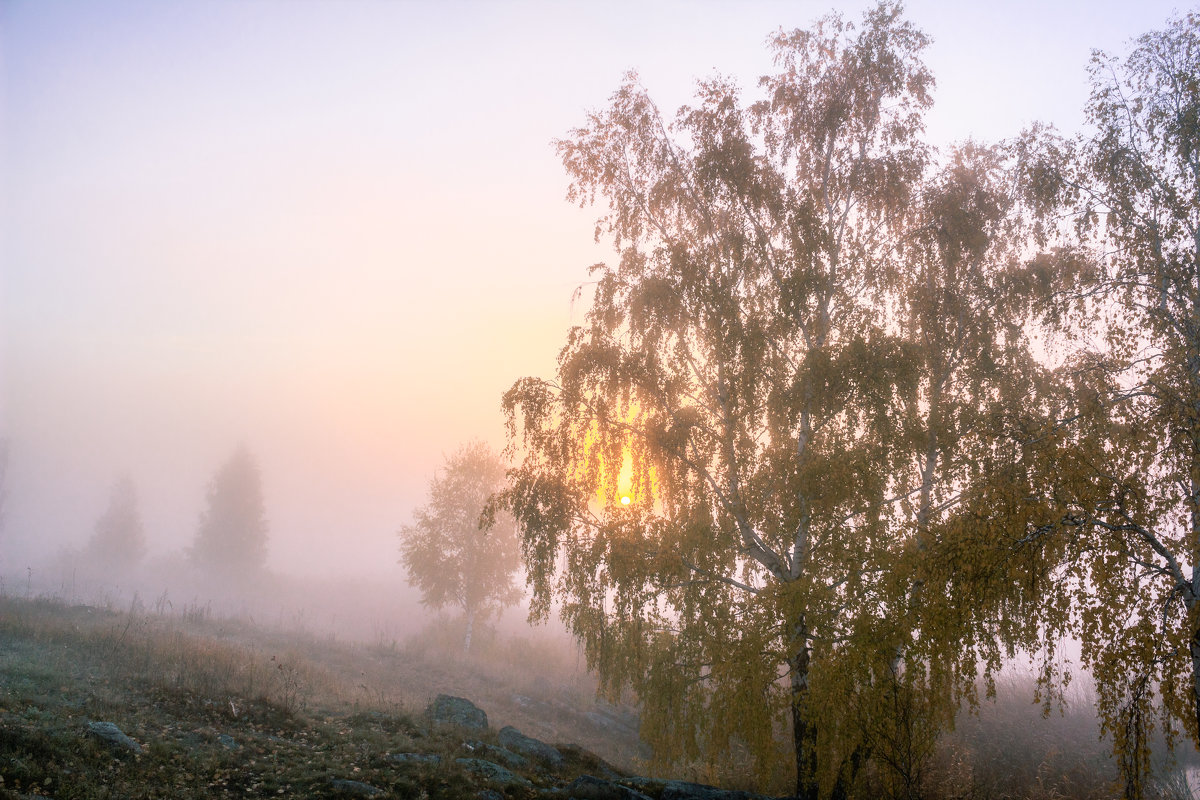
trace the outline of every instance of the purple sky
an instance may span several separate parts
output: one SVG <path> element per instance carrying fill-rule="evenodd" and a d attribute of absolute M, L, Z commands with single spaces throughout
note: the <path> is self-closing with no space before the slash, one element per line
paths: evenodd
<path fill-rule="evenodd" d="M 138 484 L 152 550 L 166 554 L 191 540 L 209 477 L 241 440 L 261 458 L 271 526 L 272 566 L 295 572 L 395 570 L 395 530 L 408 519 L 444 455 L 472 437 L 503 444 L 499 396 L 520 375 L 550 374 L 567 326 L 582 316 L 570 295 L 607 251 L 591 243 L 592 215 L 564 203 L 566 181 L 550 143 L 604 103 L 625 70 L 635 67 L 664 110 L 688 101 L 692 79 L 719 70 L 752 85 L 772 65 L 762 43 L 771 30 L 805 26 L 830 8 L 817 2 L 320 2 L 77 2 L 73 0 L 0 0 L 2 248 L 0 252 L 0 423 L 12 442 L 8 527 L 0 541 L 0 572 L 21 569 L 39 553 L 85 542 L 116 475 L 127 470 Z M 1170 2 L 908 3 L 908 15 L 935 39 L 926 57 L 940 84 L 928 134 L 939 146 L 969 136 L 992 142 L 1040 119 L 1072 131 L 1081 125 L 1088 55 L 1093 46 L 1121 52 L 1130 38 L 1165 23 Z M 840 5 L 853 20 L 866 4 Z"/>

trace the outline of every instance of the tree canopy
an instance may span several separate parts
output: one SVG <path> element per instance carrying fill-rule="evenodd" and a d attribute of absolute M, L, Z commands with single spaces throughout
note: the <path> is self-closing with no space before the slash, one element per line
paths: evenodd
<path fill-rule="evenodd" d="M 1071 594 L 1072 630 L 1083 642 L 1083 662 L 1096 678 L 1100 714 L 1122 760 L 1127 796 L 1140 796 L 1149 764 L 1149 736 L 1157 719 L 1171 733 L 1181 728 L 1192 742 L 1200 742 L 1200 310 L 1200 20 L 1193 12 L 1139 38 L 1125 59 L 1097 52 L 1090 67 L 1092 90 L 1087 110 L 1092 132 L 1073 140 L 1042 139 L 1031 151 L 1031 193 L 1077 220 L 1072 250 L 1062 250 L 1047 278 L 1064 325 L 1080 330 L 1078 350 L 1061 375 L 1070 393 L 1052 439 L 1053 469 L 1036 493 L 1047 505 L 1041 539 L 1057 538 L 1066 569 L 1056 587 Z"/>
<path fill-rule="evenodd" d="M 428 503 L 414 511 L 413 522 L 400 528 L 401 559 L 410 583 L 420 589 L 424 605 L 436 609 L 450 606 L 462 610 L 466 624 L 464 650 L 469 650 L 475 623 L 489 618 L 518 600 L 521 594 L 514 581 L 520 566 L 515 520 L 507 513 L 485 515 L 493 494 L 504 488 L 506 466 L 484 443 L 475 442 L 464 446 L 448 457 L 443 469 L 430 481 Z"/>
<path fill-rule="evenodd" d="M 504 397 L 512 450 L 521 455 L 503 499 L 520 523 L 535 617 L 557 607 L 611 694 L 631 686 L 643 705 L 642 728 L 660 760 L 746 766 L 765 780 L 791 756 L 798 797 L 846 796 L 869 780 L 892 796 L 920 797 L 930 748 L 958 705 L 1020 649 L 1041 654 L 1038 693 L 1048 708 L 1070 678 L 1055 655 L 1060 637 L 1074 636 L 1095 679 L 1103 730 L 1112 737 L 1130 798 L 1141 796 L 1154 720 L 1200 743 L 1200 31 L 1195 13 L 1140 38 L 1125 60 L 1096 54 L 1087 134 L 1069 141 L 1042 127 L 994 148 L 970 142 L 935 157 L 922 135 L 933 79 L 920 58 L 927 39 L 885 2 L 854 25 L 837 16 L 772 39 L 778 72 L 760 79 L 761 98 L 746 104 L 734 82 L 718 77 L 698 82 L 695 102 L 666 118 L 631 74 L 603 109 L 558 144 L 574 202 L 602 207 L 596 237 L 612 241 L 618 261 L 599 265 L 587 322 L 569 332 L 554 379 L 521 378 Z"/>
<path fill-rule="evenodd" d="M 520 523 L 536 614 L 546 615 L 555 601 L 610 692 L 632 685 L 643 704 L 643 733 L 664 760 L 705 757 L 718 764 L 744 759 L 763 779 L 794 755 L 796 791 L 803 798 L 845 793 L 866 761 L 897 734 L 865 725 L 849 711 L 901 695 L 942 708 L 975 677 L 976 657 L 998 664 L 995 640 L 982 634 L 962 646 L 971 614 L 922 601 L 925 557 L 935 525 L 947 526 L 966 486 L 999 462 L 994 436 L 1040 402 L 1042 371 L 1028 351 L 1019 257 L 1022 222 L 1001 151 L 967 144 L 937 169 L 922 133 L 934 79 L 920 58 L 928 40 L 890 4 L 880 4 L 856 26 L 836 16 L 772 39 L 778 72 L 761 79 L 763 98 L 746 105 L 732 80 L 699 81 L 696 102 L 667 120 L 631 74 L 601 112 L 558 144 L 575 202 L 605 205 L 596 235 L 612 239 L 620 261 L 593 267 L 598 278 L 586 324 L 571 331 L 554 380 L 523 378 L 504 396 L 513 444 L 523 455 L 506 498 Z M 786 719 L 792 728 L 791 753 L 783 752 L 775 729 Z M 1017 605 L 996 602 L 991 611 L 1009 619 Z M 896 781 L 917 781 L 911 766 L 896 768 Z M 916 619 L 938 619 L 920 632 Z"/>

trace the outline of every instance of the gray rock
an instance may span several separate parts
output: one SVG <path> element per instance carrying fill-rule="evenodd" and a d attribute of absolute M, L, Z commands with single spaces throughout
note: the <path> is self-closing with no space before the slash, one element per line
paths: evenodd
<path fill-rule="evenodd" d="M 450 724 L 462 727 L 480 729 L 486 729 L 488 725 L 486 713 L 468 700 L 463 698 L 441 694 L 437 696 L 427 709 L 427 714 L 433 722 Z"/>
<path fill-rule="evenodd" d="M 104 742 L 114 749 L 128 751 L 139 755 L 142 751 L 141 745 L 128 736 L 115 724 L 111 722 L 87 722 L 88 733 Z"/>
<path fill-rule="evenodd" d="M 331 785 L 334 790 L 340 793 L 360 797 L 374 797 L 383 794 L 383 790 L 365 783 L 353 780 L 339 779 L 331 779 Z"/>
<path fill-rule="evenodd" d="M 570 784 L 566 789 L 566 794 L 573 800 L 651 800 L 648 796 L 629 787 L 588 775 L 582 775 Z"/>
<path fill-rule="evenodd" d="M 486 760 L 470 758 L 458 758 L 455 762 L 468 771 L 477 776 L 501 785 L 518 785 L 526 787 L 532 787 L 532 783 L 526 779 L 513 773 L 502 766 Z"/>
<path fill-rule="evenodd" d="M 507 749 L 479 741 L 464 742 L 464 746 L 467 750 L 485 756 L 489 759 L 503 764 L 508 767 L 522 769 L 527 768 L 530 763 L 528 759 Z"/>
<path fill-rule="evenodd" d="M 517 729 L 511 726 L 505 726 L 499 733 L 498 740 L 503 747 L 543 762 L 555 768 L 560 768 L 564 762 L 562 754 L 555 748 L 539 740 L 524 735 Z"/>
<path fill-rule="evenodd" d="M 395 764 L 402 765 L 439 766 L 441 762 L 441 757 L 436 754 L 410 753 L 398 753 L 385 755 L 386 760 Z"/>
<path fill-rule="evenodd" d="M 682 781 L 666 781 L 659 796 L 659 800 L 772 800 L 766 796 L 738 790 L 724 790 L 716 787 Z"/>
<path fill-rule="evenodd" d="M 232 751 L 236 751 L 240 749 L 240 746 L 232 736 L 222 733 L 217 736 L 218 743 L 227 750 Z"/>
<path fill-rule="evenodd" d="M 493 789 L 482 789 L 476 796 L 476 800 L 505 800 L 504 795 Z"/>
<path fill-rule="evenodd" d="M 623 775 L 615 770 L 600 757 L 576 744 L 559 744 L 556 748 L 563 754 L 564 758 L 575 762 L 580 765 L 580 770 L 593 777 L 597 777 L 612 782 L 620 781 L 624 779 Z"/>

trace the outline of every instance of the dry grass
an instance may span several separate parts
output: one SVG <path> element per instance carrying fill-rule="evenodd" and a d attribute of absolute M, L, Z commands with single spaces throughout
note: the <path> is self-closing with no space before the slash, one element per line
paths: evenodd
<path fill-rule="evenodd" d="M 1063 704 L 1045 713 L 1041 704 L 1034 702 L 1034 678 L 1013 674 L 998 683 L 995 701 L 982 701 L 976 711 L 962 710 L 954 729 L 943 737 L 931 768 L 930 797 L 978 800 L 1093 800 L 1119 797 L 1123 789 L 1110 741 L 1101 738 L 1090 689 L 1076 686 L 1064 699 Z M 1185 741 L 1173 755 L 1161 739 L 1156 746 L 1155 777 L 1147 788 L 1147 797 L 1165 800 L 1192 800 L 1194 795 L 1187 783 L 1187 767 L 1196 765 L 1195 755 Z"/>
<path fill-rule="evenodd" d="M 520 629 L 476 635 L 471 654 L 462 653 L 462 629 L 446 618 L 405 639 L 381 636 L 369 644 L 340 641 L 329 635 L 259 625 L 215 614 L 208 605 L 142 604 L 136 597 L 120 610 L 0 596 L 0 787 L 61 798 L 162 796 L 167 787 L 177 797 L 298 795 L 321 796 L 332 775 L 378 782 L 398 796 L 456 797 L 470 782 L 452 771 L 402 773 L 380 760 L 383 753 L 414 751 L 459 755 L 460 741 L 436 736 L 420 713 L 438 692 L 467 696 L 487 711 L 493 731 L 510 724 L 544 741 L 575 744 L 581 770 L 591 751 L 626 771 L 642 773 L 649 755 L 637 737 L 634 709 L 601 704 L 576 648 L 561 635 Z M 1101 741 L 1087 692 L 1075 692 L 1064 708 L 1044 718 L 1027 680 L 1012 678 L 974 713 L 961 713 L 955 730 L 943 736 L 928 767 L 921 797 L 986 800 L 1113 797 L 1120 791 L 1107 742 Z M 110 719 L 149 747 L 136 761 L 123 763 L 79 738 L 84 719 Z M 676 764 L 670 776 L 745 789 L 756 788 L 744 764 Z M 1161 759 L 1150 796 L 1170 800 L 1193 798 L 1185 771 Z M 88 776 L 89 785 L 123 787 L 105 794 L 69 791 L 70 774 Z M 886 780 L 860 786 L 861 797 L 889 797 Z M 786 791 L 791 766 L 782 763 L 773 789 Z M 226 751 L 221 736 L 234 737 L 243 749 Z"/>
<path fill-rule="evenodd" d="M 430 729 L 421 712 L 435 693 L 448 692 L 469 697 L 489 713 L 492 730 L 475 736 L 494 743 L 495 731 L 507 723 L 552 742 L 618 742 L 589 728 L 588 714 L 598 707 L 584 680 L 552 670 L 567 663 L 551 642 L 514 642 L 499 636 L 488 645 L 497 660 L 465 659 L 442 649 L 437 635 L 386 648 L 333 641 L 332 637 L 267 629 L 205 613 L 149 613 L 135 601 L 125 612 L 0 596 L 0 752 L 0 797 L 11 791 L 63 798 L 335 796 L 332 778 L 366 781 L 397 797 L 451 798 L 474 795 L 478 782 L 455 766 L 454 758 L 464 756 L 461 734 Z M 141 755 L 117 758 L 84 732 L 88 720 L 112 721 L 146 748 Z M 385 754 L 411 751 L 443 755 L 442 767 L 396 767 Z M 594 768 L 599 762 L 585 750 L 571 749 L 567 773 Z M 535 662 L 547 668 L 537 677 L 528 673 Z"/>

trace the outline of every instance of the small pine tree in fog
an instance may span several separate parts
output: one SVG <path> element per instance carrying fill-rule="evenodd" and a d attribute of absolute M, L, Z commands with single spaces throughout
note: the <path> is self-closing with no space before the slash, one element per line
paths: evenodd
<path fill-rule="evenodd" d="M 511 515 L 498 514 L 484 523 L 484 511 L 492 494 L 502 488 L 505 478 L 505 466 L 484 443 L 472 443 L 461 448 L 447 459 L 445 466 L 430 482 L 428 503 L 414 511 L 414 521 L 400 529 L 402 563 L 408 574 L 408 582 L 422 591 L 422 603 L 431 608 L 455 607 L 462 610 L 466 624 L 464 650 L 469 650 L 475 622 L 484 620 L 517 601 L 521 593 L 513 583 L 520 564 L 516 525 Z"/>
<path fill-rule="evenodd" d="M 85 550 L 85 555 L 93 565 L 106 569 L 134 566 L 144 557 L 146 550 L 144 528 L 139 509 L 136 488 L 132 479 L 126 475 L 118 479 L 112 487 L 107 508 L 95 523 L 94 532 Z"/>
<path fill-rule="evenodd" d="M 209 571 L 243 575 L 261 570 L 265 564 L 267 553 L 268 524 L 265 512 L 259 467 L 248 449 L 241 445 L 219 469 L 210 483 L 207 492 L 207 501 L 189 556 L 193 563 Z"/>
<path fill-rule="evenodd" d="M 4 508 L 6 496 L 6 479 L 8 463 L 9 445 L 8 437 L 0 438 L 0 532 L 4 527 Z"/>

